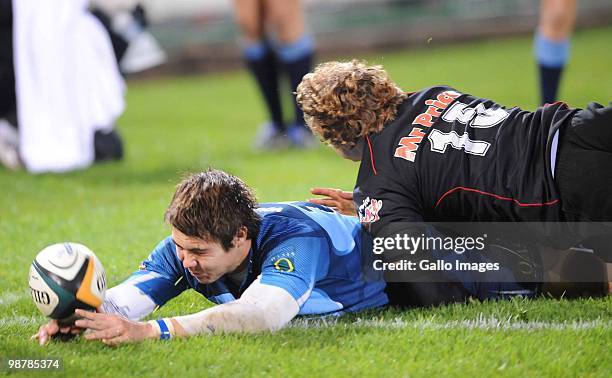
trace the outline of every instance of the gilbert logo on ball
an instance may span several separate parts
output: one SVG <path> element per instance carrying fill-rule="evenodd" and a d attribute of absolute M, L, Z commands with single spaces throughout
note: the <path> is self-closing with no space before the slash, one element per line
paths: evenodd
<path fill-rule="evenodd" d="M 104 269 L 100 261 L 91 250 L 82 244 L 65 242 L 48 246 L 38 253 L 30 268 L 29 277 L 29 284 L 33 301 L 37 307 L 45 316 L 55 319 L 63 319 L 68 318 L 74 314 L 74 310 L 78 308 L 93 310 L 103 303 L 106 289 L 106 278 Z"/>

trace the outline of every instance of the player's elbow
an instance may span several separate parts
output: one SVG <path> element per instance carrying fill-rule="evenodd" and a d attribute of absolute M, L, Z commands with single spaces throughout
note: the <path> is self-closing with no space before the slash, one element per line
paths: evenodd
<path fill-rule="evenodd" d="M 275 286 L 262 284 L 259 279 L 252 283 L 238 300 L 220 305 L 203 311 L 197 314 L 177 318 L 182 324 L 188 334 L 193 334 L 201 332 L 216 333 L 236 332 L 253 333 L 279 330 L 288 324 L 299 312 L 298 302 L 285 290 Z"/>

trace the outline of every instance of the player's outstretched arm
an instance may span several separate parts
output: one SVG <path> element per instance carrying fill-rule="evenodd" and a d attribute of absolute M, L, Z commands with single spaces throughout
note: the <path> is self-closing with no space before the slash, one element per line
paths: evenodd
<path fill-rule="evenodd" d="M 311 189 L 311 193 L 315 195 L 326 196 L 326 198 L 314 198 L 309 200 L 309 202 L 329 207 L 338 212 L 344 215 L 355 216 L 357 215 L 356 209 L 353 200 L 353 193 L 348 191 L 343 191 L 339 189 L 315 187 Z"/>
<path fill-rule="evenodd" d="M 77 310 L 77 314 L 84 318 L 76 322 L 77 326 L 92 330 L 84 337 L 89 340 L 99 340 L 108 345 L 115 345 L 128 342 L 138 342 L 148 339 L 154 339 L 176 337 L 185 337 L 200 334 L 209 334 L 229 332 L 250 332 L 272 331 L 282 328 L 299 312 L 299 305 L 289 293 L 279 287 L 262 284 L 257 279 L 243 294 L 241 298 L 233 302 L 219 305 L 194 314 L 146 322 L 135 322 L 115 314 L 102 314 Z"/>
<path fill-rule="evenodd" d="M 108 290 L 107 289 L 105 301 L 97 310 L 98 314 L 87 312 L 84 313 L 88 314 L 95 314 L 97 321 L 103 318 L 108 319 L 112 319 L 117 318 L 111 323 L 105 322 L 101 323 L 103 327 L 110 327 L 121 328 L 123 321 L 138 320 L 154 311 L 157 305 L 151 297 L 146 292 L 134 285 L 135 280 L 128 280 Z M 84 331 L 84 327 L 79 326 L 80 322 L 72 326 L 61 327 L 56 320 L 52 319 L 47 323 L 41 326 L 36 334 L 31 336 L 31 340 L 38 340 L 40 345 L 46 345 L 52 339 L 68 340 Z M 166 292 L 170 292 L 175 288 L 171 281 L 156 275 L 147 279 L 142 275 L 140 283 L 147 282 L 145 288 L 151 291 Z M 111 315 L 109 318 L 102 316 L 103 315 Z"/>
<path fill-rule="evenodd" d="M 252 283 L 238 300 L 211 308 L 192 315 L 171 318 L 177 336 L 186 336 L 203 333 L 245 332 L 252 333 L 264 331 L 274 331 L 282 328 L 299 313 L 299 305 L 290 293 L 279 287 L 260 283 L 259 279 Z"/>

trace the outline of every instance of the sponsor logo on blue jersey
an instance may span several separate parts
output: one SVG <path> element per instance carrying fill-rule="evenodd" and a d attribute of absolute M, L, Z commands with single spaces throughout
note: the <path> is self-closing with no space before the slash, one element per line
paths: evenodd
<path fill-rule="evenodd" d="M 295 270 L 294 262 L 292 258 L 287 258 L 283 257 L 278 259 L 274 262 L 274 268 L 279 271 L 284 272 L 291 272 Z"/>

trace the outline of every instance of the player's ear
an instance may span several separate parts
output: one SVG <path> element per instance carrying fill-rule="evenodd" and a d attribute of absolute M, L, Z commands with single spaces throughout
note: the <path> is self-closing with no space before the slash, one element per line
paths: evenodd
<path fill-rule="evenodd" d="M 236 233 L 233 240 L 233 245 L 238 246 L 245 242 L 248 236 L 248 230 L 246 226 L 241 226 Z"/>

